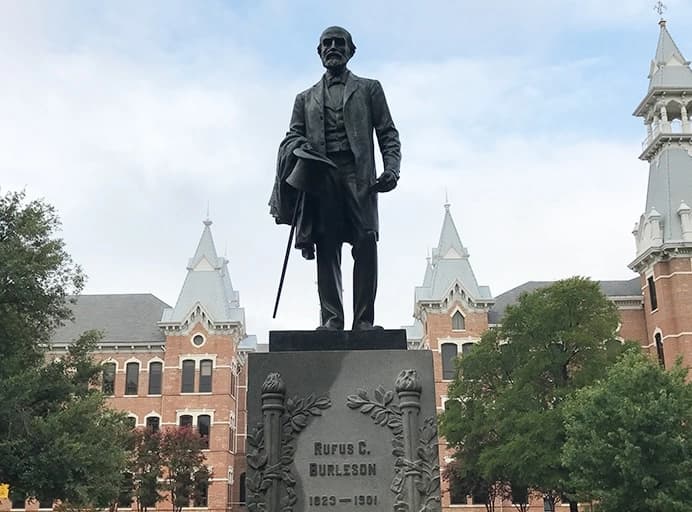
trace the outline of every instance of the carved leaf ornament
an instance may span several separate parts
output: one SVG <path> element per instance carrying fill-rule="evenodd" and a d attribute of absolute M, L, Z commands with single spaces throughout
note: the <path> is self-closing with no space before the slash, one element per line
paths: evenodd
<path fill-rule="evenodd" d="M 404 430 L 402 406 L 393 403 L 395 393 L 378 386 L 373 392 L 372 400 L 365 389 L 358 389 L 356 395 L 348 395 L 346 402 L 347 407 L 369 416 L 378 425 L 389 428 L 393 434 L 392 443 L 392 454 L 395 458 L 395 475 L 389 489 L 395 494 L 394 512 L 439 512 L 441 508 L 439 495 L 440 483 L 437 449 L 437 427 L 436 418 L 432 417 L 425 418 L 416 435 Z M 408 369 L 401 372 L 396 382 L 397 392 L 400 396 L 407 393 L 407 404 L 411 404 L 410 395 L 420 397 L 421 386 L 415 370 Z M 417 437 L 418 441 L 416 446 L 412 446 L 415 460 L 411 460 L 406 457 L 406 445 Z M 407 493 L 407 488 L 412 486 L 418 494 L 413 504 Z"/>

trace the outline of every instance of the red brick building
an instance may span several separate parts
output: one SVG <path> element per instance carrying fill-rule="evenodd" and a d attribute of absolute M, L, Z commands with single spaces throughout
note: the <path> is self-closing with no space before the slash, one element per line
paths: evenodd
<path fill-rule="evenodd" d="M 207 219 L 197 248 L 187 267 L 187 274 L 175 306 L 171 307 L 151 294 L 82 295 L 74 307 L 75 321 L 55 332 L 52 348 L 58 355 L 85 330 L 98 329 L 104 333 L 95 357 L 104 365 L 103 389 L 113 407 L 127 412 L 134 426 L 157 429 L 179 425 L 192 425 L 207 439 L 206 462 L 212 473 L 206 499 L 189 505 L 207 510 L 239 510 L 244 496 L 241 492 L 245 472 L 246 378 L 247 353 L 256 349 L 257 339 L 246 334 L 244 310 L 240 305 L 239 294 L 232 286 L 226 259 L 217 255 L 210 227 L 212 223 Z M 13 509 L 49 508 L 50 504 L 12 502 Z M 171 502 L 163 501 L 157 508 L 171 510 Z M 0 508 L 7 511 L 10 504 L 7 499 Z M 119 509 L 129 509 L 131 504 L 121 503 Z"/>
<path fill-rule="evenodd" d="M 692 208 L 692 123 L 692 71 L 667 29 L 665 21 L 661 20 L 658 44 L 650 67 L 648 92 L 633 114 L 643 118 L 648 132 L 639 158 L 650 163 L 645 210 L 633 231 L 636 242 L 636 256 L 629 266 L 636 274 L 628 281 L 599 281 L 602 292 L 617 305 L 620 316 L 619 336 L 623 339 L 636 340 L 665 366 L 671 366 L 679 356 L 687 368 L 692 367 Z M 529 281 L 496 297 L 492 296 L 487 286 L 479 286 L 470 264 L 468 252 L 462 243 L 446 204 L 439 244 L 428 259 L 422 285 L 415 290 L 414 307 L 415 323 L 407 328 L 410 349 L 430 349 L 435 354 L 434 367 L 438 411 L 443 410 L 449 384 L 454 375 L 454 359 L 471 349 L 488 327 L 499 324 L 506 307 L 523 294 L 552 283 Z M 443 481 L 442 509 L 450 511 L 458 507 L 471 510 L 485 510 L 481 500 L 450 490 L 448 482 Z M 443 439 L 440 445 L 441 466 L 449 461 L 449 453 Z M 530 510 L 537 512 L 545 509 L 541 500 L 535 500 Z M 500 507 L 512 508 L 511 503 L 505 502 Z"/>

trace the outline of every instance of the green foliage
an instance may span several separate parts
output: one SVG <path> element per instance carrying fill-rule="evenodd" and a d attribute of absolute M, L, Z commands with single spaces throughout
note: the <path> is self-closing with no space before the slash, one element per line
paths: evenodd
<path fill-rule="evenodd" d="M 53 330 L 72 316 L 68 297 L 80 291 L 84 280 L 83 274 L 65 251 L 63 241 L 55 236 L 60 224 L 54 209 L 42 201 L 26 201 L 23 193 L 8 193 L 0 198 L 0 346 L 0 481 L 11 483 L 12 495 L 63 500 L 66 507 L 105 506 L 117 495 L 120 477 L 126 461 L 125 440 L 127 435 L 123 415 L 107 409 L 102 395 L 89 387 L 97 381 L 100 370 L 90 356 L 100 336 L 98 332 L 85 332 L 62 358 L 49 361 L 45 352 Z"/>
<path fill-rule="evenodd" d="M 170 492 L 171 499 L 175 511 L 180 512 L 183 507 L 189 506 L 190 499 L 194 501 L 206 496 L 206 490 L 211 474 L 205 463 L 205 456 L 202 450 L 205 445 L 203 440 L 199 434 L 191 428 L 187 427 L 166 429 L 161 436 L 160 443 L 160 454 L 165 475 L 165 483 L 164 488 Z"/>
<path fill-rule="evenodd" d="M 615 306 L 601 294 L 597 284 L 587 279 L 575 277 L 521 296 L 518 303 L 507 308 L 501 327 L 487 331 L 473 350 L 459 360 L 457 377 L 449 388 L 448 396 L 453 402 L 440 417 L 440 430 L 454 450 L 462 478 L 475 475 L 489 482 L 499 482 L 533 489 L 549 497 L 556 497 L 569 492 L 566 470 L 559 458 L 565 439 L 561 410 L 565 400 L 572 392 L 602 376 L 621 350 L 621 345 L 614 339 L 618 318 Z"/>
<path fill-rule="evenodd" d="M 679 366 L 667 372 L 646 355 L 632 348 L 609 371 L 605 378 L 575 393 L 563 409 L 567 436 L 562 458 L 571 475 L 572 485 L 586 498 L 599 500 L 602 512 L 664 510 L 668 512 L 689 511 L 692 492 L 692 384 L 684 383 L 687 372 Z"/>
<path fill-rule="evenodd" d="M 61 224 L 53 207 L 40 200 L 26 202 L 24 193 L 10 193 L 0 197 L 0 319 L 0 358 L 4 362 L 0 367 L 0 380 L 22 368 L 39 363 L 43 352 L 41 348 L 47 344 L 54 329 L 72 316 L 67 297 L 79 293 L 83 287 L 84 277 L 80 267 L 74 264 L 65 250 L 63 241 L 55 236 Z"/>
<path fill-rule="evenodd" d="M 160 501 L 164 499 L 162 492 L 164 487 L 161 481 L 162 473 L 161 467 L 163 462 L 161 452 L 161 444 L 162 436 L 159 431 L 155 432 L 150 429 L 142 429 L 133 432 L 133 441 L 132 455 L 129 466 L 129 471 L 133 476 L 133 494 L 136 499 L 139 512 L 146 512 L 149 507 L 153 507 Z"/>

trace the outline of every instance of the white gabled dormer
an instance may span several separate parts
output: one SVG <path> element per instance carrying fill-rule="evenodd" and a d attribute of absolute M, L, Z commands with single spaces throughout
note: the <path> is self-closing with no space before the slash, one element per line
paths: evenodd
<path fill-rule="evenodd" d="M 419 318 L 421 308 L 431 307 L 446 309 L 454 303 L 462 304 L 464 309 L 482 309 L 490 307 L 494 302 L 488 286 L 479 286 L 470 263 L 468 250 L 463 245 L 450 212 L 450 204 L 444 204 L 445 212 L 439 242 L 436 248 L 432 249 L 432 257 L 427 258 L 426 268 L 422 286 L 416 287 L 414 300 L 415 316 Z"/>
<path fill-rule="evenodd" d="M 204 223 L 204 229 L 194 255 L 188 262 L 186 277 L 174 307 L 165 309 L 158 325 L 167 331 L 185 331 L 200 322 L 207 331 L 224 330 L 239 327 L 243 330 L 245 322 L 244 309 L 240 307 L 239 293 L 233 289 L 228 269 L 228 259 L 217 255 L 210 227 L 213 221 L 206 219 Z"/>

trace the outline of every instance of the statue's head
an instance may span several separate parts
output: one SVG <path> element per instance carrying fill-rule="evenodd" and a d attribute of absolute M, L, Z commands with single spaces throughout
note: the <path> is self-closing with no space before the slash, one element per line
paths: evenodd
<path fill-rule="evenodd" d="M 350 59 L 355 54 L 356 47 L 349 32 L 344 28 L 336 26 L 330 26 L 322 32 L 317 50 L 320 57 L 325 68 L 335 71 L 339 71 L 344 68 Z"/>

